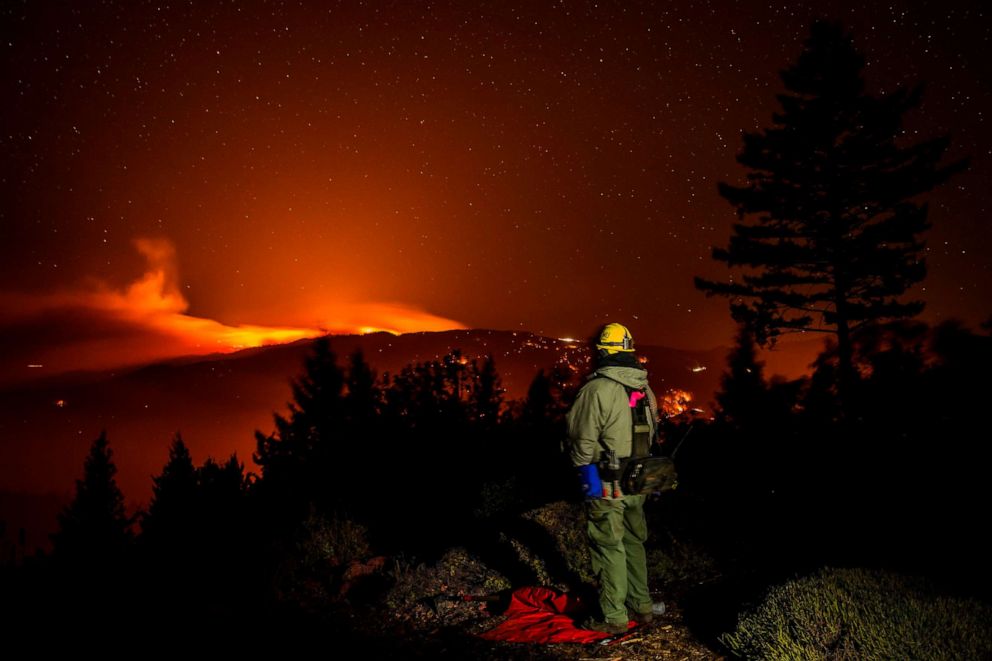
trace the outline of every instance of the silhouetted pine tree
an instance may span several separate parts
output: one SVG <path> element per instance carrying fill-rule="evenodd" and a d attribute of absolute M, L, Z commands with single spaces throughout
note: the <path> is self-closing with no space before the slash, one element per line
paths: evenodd
<path fill-rule="evenodd" d="M 108 566 L 121 561 L 132 540 L 130 521 L 125 512 L 124 496 L 118 487 L 114 477 L 117 471 L 104 430 L 93 443 L 84 464 L 84 474 L 82 479 L 76 481 L 76 495 L 58 517 L 59 529 L 52 537 L 55 557 L 68 563 L 93 567 Z"/>
<path fill-rule="evenodd" d="M 367 490 L 366 476 L 361 466 L 366 465 L 370 456 L 380 456 L 376 450 L 386 433 L 380 413 L 382 396 L 376 373 L 366 361 L 361 349 L 357 349 L 349 356 L 343 399 L 343 418 L 340 431 L 332 446 L 332 455 L 329 459 L 333 473 L 335 510 L 339 513 L 345 511 L 350 515 L 355 514 L 362 499 L 359 495 Z M 328 515 L 329 511 L 321 511 L 315 516 Z"/>
<path fill-rule="evenodd" d="M 145 523 L 142 537 L 148 588 L 140 597 L 148 600 L 143 606 L 162 619 L 179 607 L 195 620 L 199 613 L 231 612 L 247 607 L 251 599 L 260 597 L 258 586 L 245 581 L 245 577 L 258 570 L 264 563 L 258 552 L 257 523 L 249 521 L 247 489 L 242 465 L 234 454 L 223 464 L 208 457 L 201 466 L 194 468 L 187 448 L 178 434 L 170 449 L 170 458 L 161 475 L 155 478 L 156 493 Z"/>
<path fill-rule="evenodd" d="M 349 357 L 349 362 L 345 384 L 346 392 L 344 399 L 344 406 L 347 418 L 352 422 L 352 426 L 369 425 L 377 417 L 380 401 L 380 392 L 377 386 L 377 375 L 366 361 L 361 350 L 357 349 Z"/>
<path fill-rule="evenodd" d="M 931 498 L 930 509 L 936 513 L 929 520 L 939 520 L 944 530 L 927 535 L 947 558 L 946 567 L 952 567 L 968 588 L 992 596 L 992 545 L 982 523 L 988 504 L 988 468 L 992 460 L 992 453 L 983 430 L 986 426 L 982 412 L 992 399 L 992 335 L 970 331 L 956 321 L 944 321 L 932 329 L 930 341 L 930 362 L 920 399 L 922 403 L 908 417 L 922 440 L 917 455 L 926 470 L 907 474 L 906 481 L 911 483 L 918 474 L 928 475 L 935 485 L 921 491 Z M 918 512 L 913 512 L 914 522 L 921 520 Z"/>
<path fill-rule="evenodd" d="M 471 362 L 471 375 L 472 387 L 469 397 L 468 405 L 470 418 L 477 429 L 490 432 L 496 428 L 503 403 L 503 396 L 504 390 L 492 356 L 488 355 L 483 358 L 481 367 L 476 359 Z"/>
<path fill-rule="evenodd" d="M 269 477 L 272 472 L 285 471 L 291 475 L 300 461 L 311 456 L 322 440 L 329 440 L 342 416 L 342 392 L 344 385 L 344 375 L 336 363 L 336 356 L 330 347 L 329 337 L 325 336 L 316 339 L 313 344 L 313 353 L 306 358 L 303 375 L 292 380 L 291 387 L 294 400 L 288 403 L 289 417 L 274 413 L 275 433 L 268 436 L 256 431 L 257 450 L 253 457 L 254 461 L 261 466 L 263 478 Z"/>
<path fill-rule="evenodd" d="M 535 376 L 528 387 L 528 391 L 521 405 L 520 417 L 525 424 L 539 426 L 543 424 L 564 425 L 564 417 L 578 390 L 585 381 L 581 376 L 576 380 L 576 375 L 566 366 L 558 364 L 547 374 L 542 368 Z"/>
<path fill-rule="evenodd" d="M 721 376 L 721 389 L 716 395 L 718 407 L 717 418 L 738 427 L 755 430 L 767 413 L 768 388 L 763 375 L 764 363 L 757 360 L 757 351 L 752 332 L 743 323 L 739 328 L 735 345 L 728 357 L 728 370 Z"/>
<path fill-rule="evenodd" d="M 543 369 L 540 369 L 530 384 L 526 396 L 522 404 L 520 419 L 525 425 L 537 427 L 553 419 L 559 407 L 552 390 L 553 385 Z"/>
<path fill-rule="evenodd" d="M 472 375 L 466 368 L 468 362 L 457 349 L 439 359 L 407 366 L 394 376 L 385 391 L 385 408 L 387 415 L 411 433 L 420 433 L 426 430 L 443 432 L 445 436 L 461 433 L 467 419 L 467 409 L 466 402 L 472 389 Z"/>
<path fill-rule="evenodd" d="M 520 430 L 514 437 L 520 439 L 516 444 L 517 456 L 529 458 L 530 464 L 523 467 L 526 479 L 533 485 L 538 500 L 553 500 L 578 495 L 578 483 L 563 444 L 566 437 L 564 415 L 567 410 L 560 386 L 555 384 L 564 378 L 564 374 L 553 374 L 550 378 L 542 368 L 535 376 L 529 385 L 526 397 L 521 405 L 519 418 L 513 422 Z"/>
<path fill-rule="evenodd" d="M 338 366 L 328 336 L 316 338 L 313 344 L 313 353 L 306 358 L 303 374 L 292 381 L 293 401 L 289 403 L 289 417 L 274 413 L 275 432 L 266 436 L 259 431 L 255 432 L 257 449 L 252 458 L 262 469 L 261 491 L 267 494 L 270 504 L 293 520 L 304 517 L 311 502 L 316 502 L 321 511 L 326 511 L 331 505 L 325 501 L 333 498 L 333 486 L 330 481 L 335 461 L 335 446 L 341 433 L 344 417 L 344 374 Z"/>
<path fill-rule="evenodd" d="M 864 92 L 864 59 L 838 24 L 816 21 L 797 63 L 781 73 L 787 92 L 778 96 L 782 111 L 773 115 L 774 126 L 759 133 L 744 133 L 744 148 L 736 160 L 751 170 L 745 187 L 721 183 L 719 191 L 737 210 L 739 219 L 727 248 L 714 248 L 713 258 L 745 271 L 727 284 L 696 278 L 696 286 L 707 293 L 730 297 L 733 318 L 750 324 L 762 346 L 783 332 L 818 331 L 836 334 L 838 347 L 837 391 L 843 405 L 854 378 L 851 331 L 879 319 L 915 316 L 923 307 L 922 301 L 900 302 L 900 296 L 925 276 L 922 233 L 928 228 L 927 207 L 915 199 L 966 166 L 964 159 L 943 167 L 938 164 L 950 141 L 945 136 L 901 147 L 903 115 L 921 101 L 921 87 L 902 88 L 877 97 Z"/>
<path fill-rule="evenodd" d="M 406 366 L 393 376 L 383 388 L 381 412 L 382 436 L 374 443 L 366 444 L 365 464 L 373 485 L 365 499 L 368 506 L 377 508 L 379 515 L 366 519 L 373 542 L 381 532 L 389 537 L 387 545 L 435 545 L 458 532 L 449 523 L 469 515 L 482 478 L 492 470 L 491 459 L 484 451 L 488 444 L 477 442 L 486 437 L 486 432 L 472 420 L 472 394 L 478 392 L 478 375 L 466 358 L 456 349 L 438 359 Z M 422 498 L 444 497 L 448 504 L 445 518 L 421 517 Z"/>
<path fill-rule="evenodd" d="M 245 488 L 243 465 L 238 459 L 236 454 L 232 454 L 222 465 L 209 457 L 196 472 L 199 491 L 199 507 L 203 517 L 215 520 L 207 524 L 211 526 L 222 520 L 230 520 L 231 514 L 240 510 Z"/>
<path fill-rule="evenodd" d="M 189 535 L 196 512 L 197 488 L 197 475 L 189 450 L 183 441 L 180 433 L 176 432 L 169 450 L 168 460 L 160 475 L 153 477 L 153 496 L 147 512 L 142 519 L 142 536 L 147 543 L 165 543 L 171 546 L 189 542 Z"/>

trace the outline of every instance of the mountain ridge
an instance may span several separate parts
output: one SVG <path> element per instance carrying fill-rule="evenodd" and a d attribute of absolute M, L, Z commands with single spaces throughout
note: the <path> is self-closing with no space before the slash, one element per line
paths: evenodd
<path fill-rule="evenodd" d="M 182 434 L 197 464 L 209 457 L 225 459 L 234 452 L 250 471 L 256 467 L 251 463 L 255 429 L 267 434 L 274 429 L 273 413 L 284 414 L 292 396 L 290 382 L 301 373 L 314 338 L 248 348 L 234 352 L 182 356 L 126 368 L 50 375 L 16 388 L 6 388 L 0 398 L 0 490 L 21 493 L 67 493 L 81 473 L 83 462 L 92 440 L 105 428 L 118 468 L 118 481 L 133 508 L 145 503 L 151 494 L 151 477 L 159 473 L 167 458 L 169 444 L 176 431 Z M 469 359 L 492 355 L 508 400 L 522 399 L 537 372 L 562 362 L 577 375 L 589 370 L 589 352 L 584 342 L 552 338 L 524 331 L 477 329 L 400 334 L 330 335 L 331 345 L 342 365 L 350 353 L 358 348 L 378 374 L 397 372 L 407 365 L 436 359 L 457 348 Z M 727 349 L 720 347 L 704 351 L 689 351 L 640 345 L 637 353 L 646 359 L 651 385 L 660 395 L 673 388 L 694 393 L 694 405 L 706 411 L 720 380 Z"/>

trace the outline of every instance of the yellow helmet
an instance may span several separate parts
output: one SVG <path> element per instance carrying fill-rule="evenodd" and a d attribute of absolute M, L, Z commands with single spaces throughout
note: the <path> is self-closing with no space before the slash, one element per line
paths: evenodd
<path fill-rule="evenodd" d="M 634 352 L 634 346 L 633 339 L 629 330 L 623 325 L 616 323 L 610 323 L 603 328 L 596 346 L 597 349 L 604 350 L 610 354 L 621 352 Z"/>

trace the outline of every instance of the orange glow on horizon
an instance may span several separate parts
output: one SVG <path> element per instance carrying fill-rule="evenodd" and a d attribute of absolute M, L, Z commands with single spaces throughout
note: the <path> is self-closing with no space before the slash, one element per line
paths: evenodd
<path fill-rule="evenodd" d="M 110 288 L 104 283 L 96 281 L 92 289 L 60 296 L 86 308 L 116 313 L 121 317 L 137 324 L 176 338 L 178 344 L 184 346 L 204 347 L 210 350 L 234 350 L 268 344 L 289 342 L 322 334 L 319 329 L 300 328 L 247 324 L 227 325 L 212 319 L 187 315 L 188 302 L 179 290 L 175 249 L 170 241 L 162 239 L 137 238 L 133 243 L 146 260 L 149 266 L 144 274 L 121 291 Z"/>
<path fill-rule="evenodd" d="M 285 343 L 326 334 L 365 334 L 384 331 L 392 334 L 463 329 L 464 324 L 400 303 L 357 303 L 336 300 L 328 302 L 312 315 L 313 323 L 305 325 L 226 324 L 214 319 L 188 314 L 189 302 L 180 290 L 174 245 L 167 239 L 137 238 L 133 243 L 148 263 L 145 272 L 121 289 L 95 278 L 89 278 L 74 289 L 38 295 L 3 294 L 4 316 L 45 318 L 44 314 L 57 313 L 81 315 L 118 330 L 118 336 L 73 338 L 28 357 L 33 365 L 47 365 L 57 372 L 72 369 L 102 369 L 179 356 L 234 351 L 246 348 Z"/>

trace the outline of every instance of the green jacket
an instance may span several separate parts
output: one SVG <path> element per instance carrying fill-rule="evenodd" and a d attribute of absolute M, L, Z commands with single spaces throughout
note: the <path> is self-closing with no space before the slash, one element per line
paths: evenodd
<path fill-rule="evenodd" d="M 619 458 L 630 457 L 632 449 L 632 420 L 629 399 L 624 385 L 637 389 L 646 389 L 651 413 L 649 417 L 653 435 L 657 417 L 657 401 L 647 382 L 647 371 L 639 368 L 616 366 L 606 366 L 598 369 L 590 375 L 586 384 L 581 388 L 573 405 L 566 416 L 571 461 L 575 467 L 598 462 L 603 446 L 616 451 Z"/>

